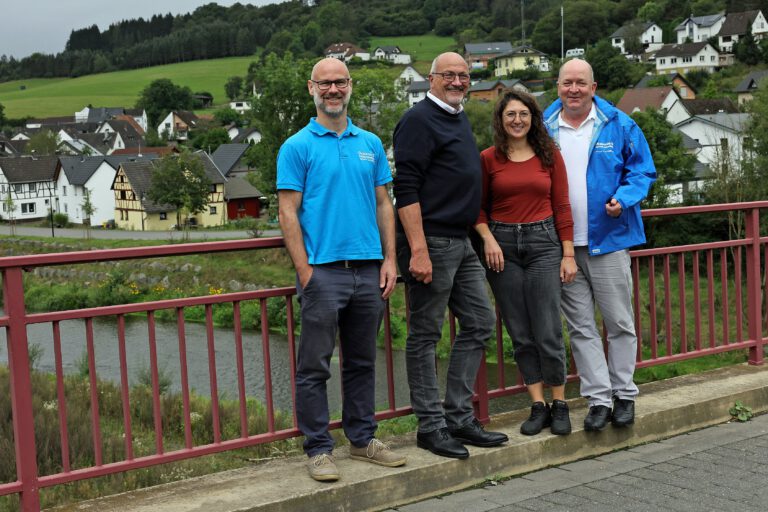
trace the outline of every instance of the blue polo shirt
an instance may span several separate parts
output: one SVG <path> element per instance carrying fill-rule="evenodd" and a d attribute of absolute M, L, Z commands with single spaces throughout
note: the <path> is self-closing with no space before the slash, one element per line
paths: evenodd
<path fill-rule="evenodd" d="M 376 135 L 355 126 L 348 117 L 347 129 L 340 135 L 325 128 L 312 118 L 308 125 L 285 141 L 279 152 L 277 162 L 277 190 L 294 190 L 302 193 L 302 203 L 298 213 L 309 264 L 320 264 L 341 260 L 382 259 L 382 250 L 376 215 L 376 200 L 375 187 L 384 185 L 393 179 L 381 141 Z"/>

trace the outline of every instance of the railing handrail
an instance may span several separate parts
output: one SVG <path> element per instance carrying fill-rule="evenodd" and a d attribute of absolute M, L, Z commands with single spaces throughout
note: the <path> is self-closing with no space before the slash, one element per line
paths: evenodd
<path fill-rule="evenodd" d="M 646 209 L 641 212 L 643 217 L 659 217 L 719 212 L 728 211 L 742 211 L 754 209 L 761 209 L 768 208 L 768 201 L 754 201 L 752 202 L 724 203 L 720 204 L 692 206 Z"/>

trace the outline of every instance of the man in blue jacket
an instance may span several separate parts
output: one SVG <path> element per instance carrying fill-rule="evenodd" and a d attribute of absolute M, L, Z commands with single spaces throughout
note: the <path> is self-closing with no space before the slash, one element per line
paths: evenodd
<path fill-rule="evenodd" d="M 574 226 L 575 259 L 579 270 L 573 282 L 563 285 L 561 307 L 568 326 L 571 344 L 581 383 L 581 394 L 588 399 L 589 411 L 584 423 L 586 431 L 601 431 L 610 419 L 614 426 L 623 427 L 634 423 L 634 401 L 639 391 L 633 380 L 637 348 L 632 306 L 632 283 L 629 248 L 646 242 L 639 206 L 657 176 L 647 142 L 637 124 L 628 116 L 595 94 L 596 86 L 591 66 L 585 60 L 573 59 L 561 66 L 558 81 L 558 98 L 544 113 L 545 122 L 550 133 L 559 145 L 566 164 Z M 599 308 L 606 326 L 609 346 L 606 356 L 595 318 L 594 304 Z"/>

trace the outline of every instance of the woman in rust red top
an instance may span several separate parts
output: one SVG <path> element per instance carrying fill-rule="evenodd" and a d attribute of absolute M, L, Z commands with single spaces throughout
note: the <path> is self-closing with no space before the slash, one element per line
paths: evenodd
<path fill-rule="evenodd" d="M 500 98 L 494 110 L 494 145 L 481 153 L 483 176 L 483 207 L 475 228 L 482 238 L 487 275 L 507 330 L 513 342 L 515 360 L 533 402 L 530 417 L 521 425 L 521 434 L 535 435 L 548 425 L 553 434 L 565 435 L 571 432 L 569 413 L 564 394 L 566 363 L 560 316 L 560 283 L 572 281 L 576 273 L 573 244 L 573 224 L 570 207 L 566 169 L 560 153 L 544 127 L 541 112 L 534 98 L 525 93 L 510 89 Z M 544 385 L 550 386 L 553 399 L 551 409 L 544 397 Z"/>

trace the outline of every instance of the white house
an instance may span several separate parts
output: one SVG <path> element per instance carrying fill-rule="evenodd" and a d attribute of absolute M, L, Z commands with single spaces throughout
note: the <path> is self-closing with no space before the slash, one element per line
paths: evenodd
<path fill-rule="evenodd" d="M 148 129 L 148 119 L 145 109 L 126 109 L 122 107 L 86 107 L 80 111 L 74 113 L 75 123 L 94 123 L 99 124 L 122 115 L 131 117 L 145 134 Z"/>
<path fill-rule="evenodd" d="M 413 66 L 407 65 L 402 71 L 395 80 L 394 84 L 396 89 L 405 90 L 409 84 L 415 81 L 426 81 L 428 80 L 412 67 Z"/>
<path fill-rule="evenodd" d="M 721 52 L 732 53 L 734 44 L 741 38 L 745 36 L 749 29 L 757 41 L 761 39 L 768 33 L 768 24 L 763 14 L 760 10 L 751 10 L 749 11 L 734 13 L 728 13 L 724 22 L 718 34 L 718 42 Z"/>
<path fill-rule="evenodd" d="M 172 111 L 160 122 L 157 128 L 158 135 L 165 136 L 170 140 L 187 140 L 189 134 L 189 130 L 194 129 L 199 124 L 199 118 L 193 112 L 187 111 Z"/>
<path fill-rule="evenodd" d="M 657 51 L 655 55 L 657 74 L 663 74 L 673 72 L 683 73 L 694 70 L 704 70 L 712 73 L 718 65 L 719 61 L 719 55 L 716 49 L 706 42 L 698 42 L 696 43 L 667 44 Z"/>
<path fill-rule="evenodd" d="M 229 108 L 241 114 L 252 109 L 252 105 L 251 105 L 250 101 L 244 100 L 234 100 L 229 103 Z"/>
<path fill-rule="evenodd" d="M 627 89 L 617 105 L 618 109 L 630 115 L 636 112 L 642 112 L 649 108 L 666 114 L 681 100 L 673 86 L 667 85 L 667 86 Z"/>
<path fill-rule="evenodd" d="M 375 49 L 373 53 L 373 58 L 375 59 L 392 61 L 395 64 L 402 64 L 407 65 L 411 63 L 411 56 L 408 54 L 402 53 L 401 49 L 397 46 L 380 46 Z"/>
<path fill-rule="evenodd" d="M 340 43 L 334 43 L 325 49 L 324 54 L 327 57 L 335 58 L 348 63 L 353 58 L 358 58 L 364 61 L 369 61 L 371 57 L 370 53 L 351 43 L 345 42 Z"/>
<path fill-rule="evenodd" d="M 618 48 L 623 55 L 629 55 L 626 46 L 626 42 L 629 37 L 636 37 L 643 46 L 644 51 L 655 51 L 662 46 L 662 29 L 655 23 L 649 22 L 638 24 L 631 24 L 622 26 L 611 35 L 611 45 Z"/>
<path fill-rule="evenodd" d="M 768 74 L 768 70 L 752 71 L 738 84 L 734 92 L 737 92 L 738 104 L 742 105 L 752 100 L 754 92 L 758 89 L 759 86 Z"/>
<path fill-rule="evenodd" d="M 55 184 L 61 169 L 58 157 L 54 156 L 38 157 L 25 157 L 0 158 L 0 196 L 2 204 L 2 214 L 5 219 L 11 217 L 22 221 L 43 219 L 49 215 L 53 204 L 52 200 L 55 195 Z M 11 212 L 6 201 L 10 194 L 13 207 Z"/>
<path fill-rule="evenodd" d="M 749 120 L 749 114 L 718 113 L 707 115 L 696 115 L 676 125 L 677 129 L 701 145 L 701 149 L 696 158 L 702 163 L 711 167 L 721 165 L 725 163 L 735 163 L 744 157 L 742 143 L 743 133 Z"/>
<path fill-rule="evenodd" d="M 426 98 L 427 93 L 430 89 L 430 85 L 429 81 L 414 81 L 407 87 L 406 91 L 409 108 L 413 106 L 420 101 Z"/>
<path fill-rule="evenodd" d="M 725 20 L 725 13 L 717 13 L 717 14 L 693 17 L 688 17 L 675 28 L 676 38 L 678 44 L 685 43 L 687 40 L 694 43 L 705 42 L 711 37 L 717 36 Z"/>

